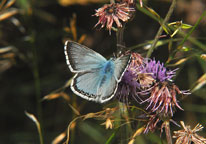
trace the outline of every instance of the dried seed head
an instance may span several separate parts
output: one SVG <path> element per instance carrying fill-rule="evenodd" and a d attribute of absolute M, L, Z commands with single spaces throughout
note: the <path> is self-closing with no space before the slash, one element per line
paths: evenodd
<path fill-rule="evenodd" d="M 196 144 L 206 144 L 206 138 L 203 137 L 198 135 L 197 132 L 202 130 L 203 128 L 203 126 L 199 124 L 196 125 L 195 128 L 191 129 L 191 128 L 188 124 L 186 127 L 183 121 L 180 122 L 183 128 L 182 130 L 174 131 L 173 139 L 174 138 L 176 138 L 177 139 L 175 143 L 176 144 L 191 144 L 189 143 L 194 142 Z"/>
<path fill-rule="evenodd" d="M 102 25 L 101 28 L 105 27 L 105 25 L 111 34 L 111 29 L 114 21 L 116 23 L 117 27 L 122 27 L 120 20 L 124 22 L 128 21 L 130 18 L 130 12 L 135 11 L 135 9 L 130 7 L 129 7 L 127 3 L 113 3 L 111 4 L 106 4 L 102 7 L 98 9 L 94 15 L 100 18 L 99 19 L 99 20 L 95 26 L 95 27 L 100 24 Z"/>

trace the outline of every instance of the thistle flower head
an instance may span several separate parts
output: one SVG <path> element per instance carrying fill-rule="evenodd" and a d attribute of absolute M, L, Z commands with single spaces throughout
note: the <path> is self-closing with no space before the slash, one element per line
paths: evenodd
<path fill-rule="evenodd" d="M 114 21 L 116 23 L 117 27 L 122 27 L 120 20 L 124 22 L 128 21 L 130 18 L 130 14 L 128 14 L 132 11 L 136 11 L 135 10 L 134 8 L 130 8 L 127 3 L 113 3 L 111 4 L 106 4 L 102 7 L 98 9 L 94 15 L 100 18 L 99 19 L 99 20 L 95 26 L 95 27 L 100 24 L 102 25 L 101 27 L 102 29 L 105 25 L 111 34 L 111 29 Z"/>
<path fill-rule="evenodd" d="M 165 117 L 169 117 L 173 116 L 173 110 L 176 106 L 177 107 L 181 110 L 183 110 L 179 105 L 176 97 L 178 93 L 179 94 L 186 95 L 191 94 L 187 91 L 181 91 L 175 84 L 171 82 L 173 77 L 175 76 L 175 71 L 177 70 L 170 71 L 172 70 L 167 70 L 164 66 L 162 62 L 162 65 L 159 61 L 157 62 L 154 60 L 148 60 L 148 61 L 144 67 L 142 67 L 141 73 L 145 73 L 149 75 L 151 78 L 150 78 L 152 81 L 152 78 L 156 81 L 153 81 L 154 85 L 152 85 L 152 82 L 151 80 L 149 84 L 153 86 L 141 93 L 145 95 L 149 94 L 149 98 L 141 102 L 144 103 L 146 102 L 149 103 L 146 109 L 146 110 L 150 110 L 152 112 L 156 112 L 160 114 L 160 113 Z"/>
<path fill-rule="evenodd" d="M 140 71 L 138 75 L 139 82 L 141 86 L 141 90 L 142 88 L 143 90 L 151 88 L 154 84 L 155 82 L 172 81 L 171 77 L 175 76 L 175 72 L 176 70 L 171 71 L 170 69 L 169 71 L 164 67 L 163 63 L 161 64 L 158 60 L 157 62 L 154 60 L 149 59 L 145 59 L 144 62 L 144 64 L 140 67 Z"/>
<path fill-rule="evenodd" d="M 115 97 L 121 101 L 124 102 L 128 103 L 128 101 L 130 98 L 134 98 L 137 102 L 138 100 L 135 98 L 138 97 L 139 99 L 137 91 L 139 90 L 140 86 L 139 82 L 138 84 L 137 76 L 139 71 L 139 67 L 143 62 L 143 58 L 140 54 L 136 53 L 132 53 L 132 59 L 130 64 L 123 76 L 121 81 L 118 86 L 117 93 L 116 91 Z"/>
<path fill-rule="evenodd" d="M 206 138 L 204 138 L 198 135 L 197 132 L 202 130 L 203 128 L 203 126 L 199 124 L 196 125 L 195 128 L 191 129 L 191 128 L 188 124 L 186 127 L 183 121 L 182 121 L 180 122 L 183 128 L 182 130 L 174 131 L 174 133 L 173 138 L 177 138 L 176 142 L 174 143 L 177 144 L 190 144 L 192 142 L 196 144 L 206 144 Z"/>
<path fill-rule="evenodd" d="M 150 97 L 145 100 L 141 102 L 143 103 L 147 102 L 149 103 L 146 109 L 149 110 L 151 110 L 151 112 L 155 112 L 163 114 L 164 117 L 171 116 L 173 116 L 173 109 L 176 107 L 180 109 L 181 110 L 183 110 L 178 103 L 177 98 L 176 99 L 177 94 L 187 95 L 190 94 L 188 91 L 180 91 L 178 87 L 174 84 L 169 82 L 159 82 L 155 84 L 150 91 Z"/>
<path fill-rule="evenodd" d="M 155 59 L 152 60 L 151 59 L 147 60 L 147 61 L 144 67 L 143 67 L 141 72 L 143 73 L 147 73 L 151 74 L 153 78 L 157 81 L 158 81 L 162 82 L 167 80 L 168 81 L 172 81 L 172 79 L 175 75 L 176 72 L 174 72 L 178 69 L 172 70 L 168 70 L 165 68 L 163 62 L 161 65 L 160 61 L 156 61 Z"/>

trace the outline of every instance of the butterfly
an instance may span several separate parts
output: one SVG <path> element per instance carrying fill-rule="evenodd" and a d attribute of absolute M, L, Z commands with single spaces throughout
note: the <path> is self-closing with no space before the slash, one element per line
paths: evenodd
<path fill-rule="evenodd" d="M 72 41 L 66 41 L 65 43 L 64 50 L 67 64 L 71 72 L 76 73 L 72 80 L 71 85 L 71 90 L 77 95 L 85 99 L 90 101 L 94 101 L 99 103 L 103 103 L 109 101 L 115 94 L 117 90 L 118 86 L 118 84 L 121 80 L 124 73 L 129 65 L 131 57 L 130 55 L 126 55 L 121 57 L 115 58 L 111 58 L 108 60 L 98 53 L 87 47 Z"/>

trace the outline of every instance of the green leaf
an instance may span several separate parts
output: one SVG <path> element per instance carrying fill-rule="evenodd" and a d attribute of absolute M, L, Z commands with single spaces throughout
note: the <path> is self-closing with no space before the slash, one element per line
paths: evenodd
<path fill-rule="evenodd" d="M 183 45 L 182 50 L 186 52 L 190 50 L 190 48 L 185 46 L 184 47 Z"/>
<path fill-rule="evenodd" d="M 189 29 L 193 27 L 192 25 L 186 24 L 183 23 L 181 26 L 182 29 Z"/>
<path fill-rule="evenodd" d="M 155 16 L 160 20 L 161 17 L 160 17 L 158 13 L 153 10 L 152 8 L 146 7 L 149 12 Z"/>
<path fill-rule="evenodd" d="M 116 131 L 112 133 L 112 134 L 106 142 L 105 144 L 111 144 L 116 134 Z"/>

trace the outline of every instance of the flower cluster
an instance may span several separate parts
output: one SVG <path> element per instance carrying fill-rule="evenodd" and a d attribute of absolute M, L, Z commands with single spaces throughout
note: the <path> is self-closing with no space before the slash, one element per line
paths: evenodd
<path fill-rule="evenodd" d="M 135 10 L 135 6 L 136 2 L 135 0 L 116 0 L 115 2 L 110 4 L 106 4 L 102 7 L 96 10 L 96 13 L 93 15 L 99 17 L 99 19 L 96 25 L 95 24 L 95 28 L 96 26 L 101 24 L 101 28 L 106 27 L 109 31 L 110 35 L 113 23 L 115 22 L 117 27 L 119 28 L 122 27 L 122 23 L 120 21 L 124 22 L 124 23 L 131 19 L 134 14 Z M 139 0 L 139 3 L 141 7 L 143 7 L 143 3 L 142 0 Z"/>
<path fill-rule="evenodd" d="M 168 120 L 172 121 L 171 117 L 172 118 L 176 109 L 183 110 L 179 103 L 177 96 L 180 95 L 188 95 L 191 93 L 187 90 L 180 90 L 177 85 L 172 81 L 175 76 L 178 69 L 168 70 L 161 62 L 154 59 L 144 58 L 138 53 L 132 53 L 131 55 L 132 59 L 130 64 L 118 85 L 118 88 L 115 94 L 115 98 L 127 105 L 129 105 L 132 100 L 134 100 L 145 107 L 147 114 L 148 121 L 145 127 L 144 133 L 155 130 L 158 122 L 162 120 Z M 110 2 L 112 4 L 106 4 L 102 7 L 96 10 L 95 16 L 100 17 L 95 27 L 101 24 L 101 28 L 106 27 L 109 31 L 110 35 L 115 23 L 117 28 L 123 27 L 122 23 L 124 23 L 131 19 L 135 10 L 135 0 L 115 0 Z M 107 128 L 111 127 L 111 121 L 112 120 L 108 119 L 108 124 Z M 141 8 L 143 5 L 142 0 L 139 0 Z M 162 124 L 162 128 L 165 126 Z"/>
<path fill-rule="evenodd" d="M 173 115 L 176 108 L 183 110 L 179 104 L 177 99 L 177 95 L 190 95 L 189 91 L 180 90 L 177 85 L 175 85 L 172 79 L 175 75 L 177 69 L 173 70 L 168 70 L 163 64 L 158 61 L 141 57 L 138 53 L 132 53 L 132 60 L 120 83 L 119 84 L 118 89 L 116 93 L 116 97 L 122 102 L 126 102 L 128 105 L 128 100 L 135 99 L 136 101 L 140 100 L 140 104 L 145 104 L 146 106 L 145 110 L 150 114 L 149 118 L 150 117 L 145 129 L 146 134 L 149 130 L 153 132 L 157 124 L 161 120 L 166 119 L 170 119 Z"/>
<path fill-rule="evenodd" d="M 158 60 L 157 62 L 154 60 L 148 60 L 148 61 L 145 66 L 144 65 L 141 71 L 142 74 L 149 74 L 146 76 L 150 78 L 147 79 L 154 79 L 153 84 L 153 86 L 151 82 L 149 83 L 151 87 L 147 90 L 142 93 L 144 94 L 145 92 L 145 95 L 149 93 L 149 98 L 148 98 L 140 103 L 148 103 L 146 110 L 150 109 L 151 112 L 155 112 L 162 113 L 166 116 L 173 116 L 173 110 L 175 106 L 181 110 L 183 110 L 179 105 L 176 97 L 178 93 L 179 94 L 186 95 L 191 94 L 187 91 L 181 91 L 172 81 L 172 79 L 175 75 L 175 71 L 178 69 L 172 70 L 168 70 L 164 67 L 163 63 L 161 64 Z M 142 86 L 145 87 L 145 85 Z"/>

